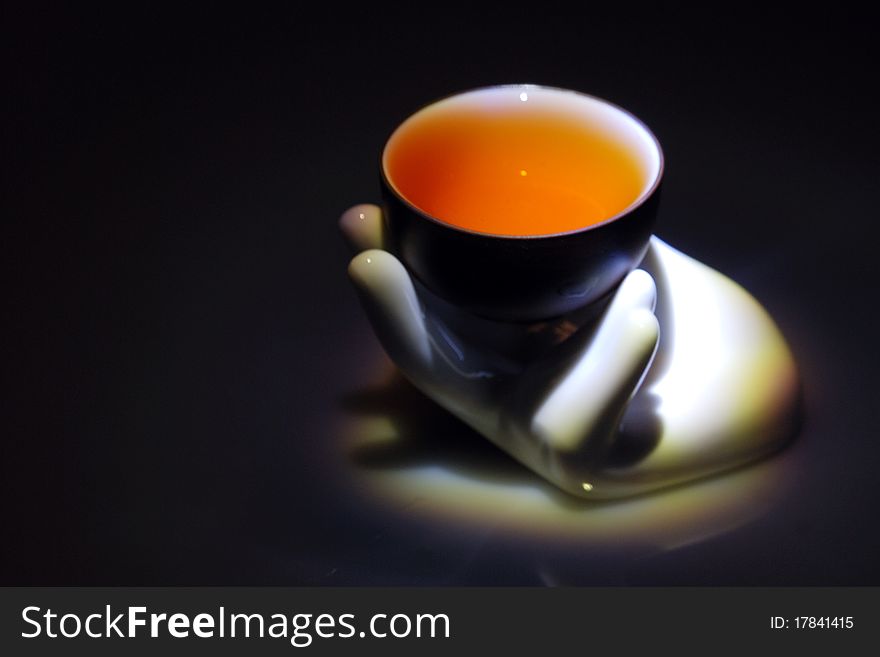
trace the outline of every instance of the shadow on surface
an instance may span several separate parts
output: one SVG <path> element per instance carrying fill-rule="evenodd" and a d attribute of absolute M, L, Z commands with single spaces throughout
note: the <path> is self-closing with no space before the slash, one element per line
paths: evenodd
<path fill-rule="evenodd" d="M 432 465 L 441 467 L 471 479 L 500 485 L 532 487 L 539 490 L 561 507 L 580 509 L 598 505 L 613 504 L 619 500 L 586 500 L 571 495 L 557 488 L 508 455 L 470 427 L 428 398 L 395 370 L 387 382 L 349 393 L 342 398 L 341 404 L 346 413 L 356 416 L 386 418 L 391 426 L 383 429 L 383 439 L 355 445 L 350 452 L 350 460 L 357 466 L 369 469 L 401 469 Z M 639 426 L 642 430 L 629 434 L 623 431 L 609 454 L 610 460 L 617 465 L 634 463 L 651 451 L 657 440 L 644 440 L 644 426 Z M 654 417 L 655 401 L 652 395 L 637 415 L 643 419 Z M 633 435 L 642 436 L 637 440 L 631 440 Z"/>

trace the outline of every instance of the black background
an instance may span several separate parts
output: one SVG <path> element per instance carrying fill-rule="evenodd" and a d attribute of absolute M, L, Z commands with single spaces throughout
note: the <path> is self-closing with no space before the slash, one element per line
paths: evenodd
<path fill-rule="evenodd" d="M 325 480 L 342 399 L 378 348 L 344 276 L 346 257 L 334 221 L 346 207 L 378 198 L 377 156 L 387 133 L 412 110 L 447 93 L 492 83 L 533 82 L 577 89 L 617 102 L 647 122 L 664 146 L 668 168 L 657 234 L 742 283 L 770 310 L 787 336 L 802 368 L 807 406 L 799 492 L 772 514 L 736 532 L 635 563 L 620 555 L 561 556 L 580 584 L 880 584 L 877 474 L 880 466 L 876 419 L 877 334 L 875 232 L 880 143 L 872 94 L 878 64 L 868 17 L 845 13 L 781 14 L 593 7 L 582 3 L 578 14 L 563 14 L 546 5 L 500 11 L 421 7 L 394 14 L 378 6 L 326 8 L 325 14 L 264 12 L 243 5 L 235 12 L 134 10 L 19 12 L 3 9 L 2 230 L 3 313 L 2 546 L 0 584 L 540 584 L 524 548 L 492 536 L 451 532 L 413 533 L 334 495 Z"/>

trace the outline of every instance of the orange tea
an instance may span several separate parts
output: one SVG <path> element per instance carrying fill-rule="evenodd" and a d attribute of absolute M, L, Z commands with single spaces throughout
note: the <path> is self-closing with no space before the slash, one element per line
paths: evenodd
<path fill-rule="evenodd" d="M 586 95 L 549 88 L 518 85 L 470 92 L 434 103 L 410 117 L 391 135 L 383 155 L 383 169 L 390 185 L 408 202 L 439 221 L 475 232 L 509 236 L 549 235 L 578 230 L 607 220 L 625 211 L 647 193 L 658 173 L 657 149 L 635 118 L 620 110 Z"/>

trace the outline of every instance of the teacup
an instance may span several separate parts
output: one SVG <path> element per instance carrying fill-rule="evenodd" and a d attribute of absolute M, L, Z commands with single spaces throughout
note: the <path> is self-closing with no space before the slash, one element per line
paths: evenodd
<path fill-rule="evenodd" d="M 423 286 L 451 305 L 486 319 L 515 322 L 534 322 L 576 312 L 607 296 L 644 257 L 656 218 L 663 167 L 663 152 L 654 134 L 632 114 L 604 100 L 575 91 L 535 85 L 501 85 L 468 91 L 433 102 L 404 120 L 387 140 L 380 160 L 387 246 Z"/>

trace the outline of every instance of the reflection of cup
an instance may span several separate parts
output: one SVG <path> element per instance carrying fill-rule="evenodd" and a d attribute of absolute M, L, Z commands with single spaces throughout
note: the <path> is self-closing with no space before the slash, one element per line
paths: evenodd
<path fill-rule="evenodd" d="M 448 302 L 484 317 L 501 320 L 530 321 L 558 316 L 589 305 L 613 289 L 644 255 L 656 214 L 663 163 L 661 147 L 649 129 L 631 114 L 603 100 L 573 91 L 530 85 L 509 85 L 483 88 L 455 95 L 428 105 L 408 118 L 392 133 L 383 151 L 381 168 L 388 246 L 426 287 Z"/>

